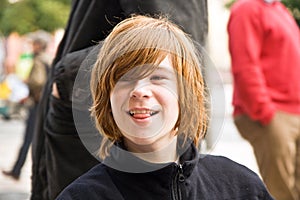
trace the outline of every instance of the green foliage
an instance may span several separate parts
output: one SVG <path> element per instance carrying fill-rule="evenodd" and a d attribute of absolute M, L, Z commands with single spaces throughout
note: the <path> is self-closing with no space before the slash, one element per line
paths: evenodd
<path fill-rule="evenodd" d="M 14 4 L 9 4 L 4 11 L 1 17 L 0 23 L 1 29 L 4 35 L 6 35 L 10 33 L 11 32 L 16 31 L 22 34 L 34 29 L 34 21 L 35 17 L 30 6 L 23 1 L 22 2 Z"/>
<path fill-rule="evenodd" d="M 64 28 L 65 26 L 66 21 L 68 17 L 69 11 L 69 5 L 65 5 L 61 3 L 58 1 L 40 1 L 44 3 L 41 3 L 37 4 L 37 10 L 40 11 L 36 13 L 37 24 L 39 25 L 39 28 L 48 31 L 52 31 L 58 28 Z"/>
<path fill-rule="evenodd" d="M 7 6 L 8 3 L 7 0 L 0 0 L 0 6 L 1 4 L 0 9 L 0 20 L 2 16 L 4 12 L 4 11 Z"/>
<path fill-rule="evenodd" d="M 228 1 L 225 5 L 226 8 L 230 8 L 236 1 L 237 0 L 230 0 L 232 1 Z"/>
<path fill-rule="evenodd" d="M 282 0 L 282 3 L 290 10 L 294 17 L 299 27 L 300 27 L 300 0 Z M 225 6 L 228 8 L 229 8 L 234 4 L 236 0 L 232 0 L 228 2 Z"/>
<path fill-rule="evenodd" d="M 289 9 L 293 15 L 295 19 L 296 20 L 299 27 L 300 27 L 300 0 L 282 0 L 282 3 L 286 5 Z"/>
<path fill-rule="evenodd" d="M 71 0 L 20 0 L 15 3 L 10 3 L 6 0 L 0 0 L 1 7 L 0 10 L 0 30 L 2 34 L 7 35 L 13 32 L 17 32 L 22 35 L 36 30 L 41 29 L 51 32 L 59 28 L 64 28 L 69 14 L 70 8 Z"/>

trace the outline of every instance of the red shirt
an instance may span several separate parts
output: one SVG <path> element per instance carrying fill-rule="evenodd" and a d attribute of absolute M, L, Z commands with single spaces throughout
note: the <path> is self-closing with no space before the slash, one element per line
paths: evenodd
<path fill-rule="evenodd" d="M 245 114 L 254 120 L 259 121 L 263 124 L 268 124 L 272 118 L 276 110 L 280 110 L 291 113 L 300 114 L 300 31 L 294 19 L 286 8 L 279 2 L 267 3 L 263 0 L 238 0 L 232 7 L 231 14 L 228 25 L 229 41 L 229 46 L 232 62 L 232 71 L 234 83 L 234 92 L 233 96 L 234 116 L 241 114 Z"/>

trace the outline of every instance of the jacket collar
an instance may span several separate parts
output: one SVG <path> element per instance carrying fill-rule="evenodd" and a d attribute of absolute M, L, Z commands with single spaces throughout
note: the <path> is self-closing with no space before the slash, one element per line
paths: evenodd
<path fill-rule="evenodd" d="M 120 143 L 112 146 L 110 153 L 110 156 L 106 158 L 103 162 L 107 166 L 116 170 L 128 173 L 145 173 L 154 171 L 169 170 L 169 168 L 178 167 L 178 164 L 174 162 L 164 163 L 159 164 L 155 163 L 151 163 L 141 159 L 137 157 L 130 152 L 126 151 L 122 143 Z M 180 156 L 179 160 L 179 164 L 183 167 L 183 171 L 186 176 L 188 176 L 196 165 L 198 161 L 199 154 L 194 144 L 186 142 L 186 145 L 178 145 L 178 152 Z"/>

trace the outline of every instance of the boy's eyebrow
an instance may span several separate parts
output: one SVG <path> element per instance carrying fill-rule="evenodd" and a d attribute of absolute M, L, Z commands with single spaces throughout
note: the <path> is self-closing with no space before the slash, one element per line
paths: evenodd
<path fill-rule="evenodd" d="M 170 69 L 171 68 L 166 68 L 165 66 L 161 65 L 159 65 L 155 71 L 158 70 L 167 71 L 165 72 L 174 73 L 175 72 L 174 68 Z"/>

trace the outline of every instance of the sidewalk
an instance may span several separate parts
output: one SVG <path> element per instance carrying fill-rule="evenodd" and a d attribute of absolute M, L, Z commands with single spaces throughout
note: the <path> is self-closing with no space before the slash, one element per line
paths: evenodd
<path fill-rule="evenodd" d="M 230 106 L 232 89 L 230 84 L 224 84 L 226 103 L 226 112 L 227 114 L 225 119 L 218 139 L 213 149 L 207 153 L 225 156 L 235 161 L 248 167 L 257 173 L 258 170 L 252 149 L 249 143 L 240 137 L 232 121 L 230 113 L 232 112 Z M 0 118 L 0 170 L 6 170 L 10 169 L 14 162 L 16 157 L 22 140 L 24 128 L 24 122 L 19 120 L 4 121 Z M 30 181 L 31 171 L 31 151 L 28 156 L 19 181 L 15 181 L 9 178 L 4 176 L 0 172 L 0 200 L 25 200 L 29 199 L 30 189 L 31 185 Z"/>
<path fill-rule="evenodd" d="M 216 143 L 216 144 L 211 152 L 211 154 L 217 155 L 221 155 L 229 158 L 241 164 L 246 166 L 250 169 L 259 174 L 259 170 L 256 161 L 252 148 L 249 142 L 242 138 L 238 132 L 233 122 L 232 114 L 233 110 L 231 105 L 232 99 L 232 85 L 227 83 L 223 85 L 225 93 L 226 116 L 225 117 L 223 127 L 221 130 L 220 136 Z"/>
<path fill-rule="evenodd" d="M 16 159 L 20 147 L 23 139 L 23 135 L 25 126 L 25 122 L 20 120 L 16 120 L 4 121 L 0 118 L 0 171 L 1 169 L 0 176 L 0 200 L 25 200 L 29 199 L 29 194 L 31 185 L 30 181 L 31 171 L 31 155 L 30 151 L 24 166 L 19 180 L 17 181 L 3 175 L 1 170 L 10 170 Z"/>
<path fill-rule="evenodd" d="M 245 140 L 241 138 L 234 125 L 232 119 L 226 119 L 224 125 L 223 132 L 219 140 L 218 140 L 216 145 L 211 152 L 211 154 L 217 155 L 221 155 L 229 158 L 243 165 L 244 165 L 258 174 L 259 174 L 259 171 L 251 145 Z"/>

